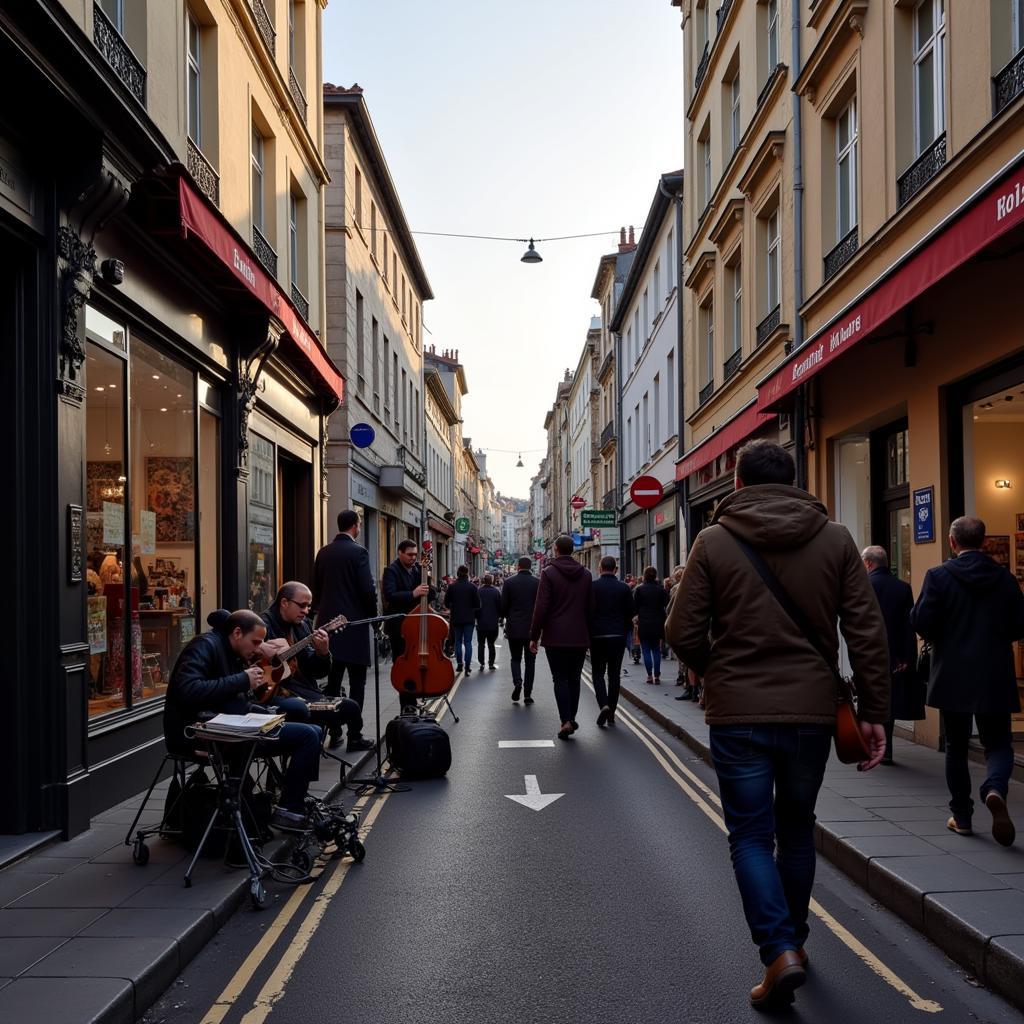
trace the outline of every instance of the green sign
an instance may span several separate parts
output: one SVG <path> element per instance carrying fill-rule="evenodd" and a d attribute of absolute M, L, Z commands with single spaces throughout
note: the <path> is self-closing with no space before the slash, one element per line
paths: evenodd
<path fill-rule="evenodd" d="M 466 517 L 460 517 L 455 520 L 455 529 L 458 534 L 468 534 L 470 527 L 470 520 Z"/>
<path fill-rule="evenodd" d="M 618 525 L 616 513 L 614 509 L 583 509 L 581 512 L 581 527 L 596 527 L 600 528 L 609 527 L 614 527 Z"/>
<path fill-rule="evenodd" d="M 535 548 L 541 548 L 543 545 L 543 538 L 539 537 L 534 537 L 533 542 Z"/>

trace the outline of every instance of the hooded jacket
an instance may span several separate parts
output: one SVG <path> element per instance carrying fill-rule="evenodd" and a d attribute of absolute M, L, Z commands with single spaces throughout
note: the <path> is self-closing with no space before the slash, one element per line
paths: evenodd
<path fill-rule="evenodd" d="M 940 710 L 979 713 L 1015 712 L 1020 710 L 1012 642 L 1024 636 L 1024 595 L 1008 570 L 980 551 L 966 551 L 927 572 L 919 597 L 910 617 L 914 629 L 933 646 L 927 704 Z"/>
<path fill-rule="evenodd" d="M 883 619 L 854 541 L 845 527 L 829 521 L 825 507 L 809 493 L 791 486 L 768 484 L 743 487 L 722 500 L 712 525 L 698 534 L 666 622 L 666 638 L 681 660 L 704 677 L 706 721 L 714 725 L 773 722 L 830 724 L 835 721 L 837 682 L 824 660 L 781 606 L 737 544 L 732 533 L 757 550 L 811 624 L 830 657 L 838 661 L 837 619 L 847 646 L 857 688 L 861 719 L 884 724 L 889 714 L 889 654 Z"/>
<path fill-rule="evenodd" d="M 547 647 L 573 647 L 588 648 L 590 639 L 588 621 L 592 581 L 591 572 L 570 556 L 560 556 L 548 564 L 541 574 L 530 632 L 530 639 Z"/>

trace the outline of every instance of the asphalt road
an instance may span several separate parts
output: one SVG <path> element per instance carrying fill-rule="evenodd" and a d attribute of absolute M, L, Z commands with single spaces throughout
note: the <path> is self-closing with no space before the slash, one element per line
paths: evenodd
<path fill-rule="evenodd" d="M 315 885 L 296 890 L 272 885 L 276 901 L 266 911 L 241 910 L 144 1018 L 150 1024 L 305 1024 L 351 1020 L 395 1024 L 479 1024 L 483 1022 L 728 1022 L 778 1018 L 793 1021 L 881 1024 L 926 1020 L 1024 1022 L 1024 1017 L 969 979 L 959 967 L 821 860 L 815 896 L 833 927 L 812 918 L 809 979 L 792 1009 L 762 1015 L 748 1006 L 748 988 L 759 979 L 760 964 L 745 925 L 714 800 L 701 787 L 715 790 L 713 773 L 679 742 L 624 704 L 617 727 L 603 731 L 595 727 L 596 703 L 584 689 L 576 739 L 542 748 L 498 748 L 501 740 L 553 740 L 558 724 L 547 668 L 540 658 L 534 706 L 512 705 L 506 666 L 462 680 L 455 703 L 462 722 L 443 721 L 452 739 L 453 766 L 446 780 L 414 783 L 411 791 L 373 798 L 365 809 L 367 858 L 360 866 L 333 860 Z M 535 776 L 541 792 L 565 794 L 538 812 L 506 797 L 525 793 L 527 775 Z"/>

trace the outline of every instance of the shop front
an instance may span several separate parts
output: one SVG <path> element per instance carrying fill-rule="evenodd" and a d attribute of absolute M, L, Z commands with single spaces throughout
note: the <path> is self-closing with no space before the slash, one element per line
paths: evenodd
<path fill-rule="evenodd" d="M 650 562 L 648 547 L 646 513 L 630 502 L 626 506 L 626 511 L 621 520 L 622 556 L 621 574 L 631 574 L 635 576 L 642 576 L 643 570 Z"/>
<path fill-rule="evenodd" d="M 456 567 L 452 559 L 452 550 L 455 533 L 453 526 L 442 517 L 436 515 L 429 511 L 427 515 L 426 529 L 432 544 L 432 574 L 435 579 L 441 579 L 449 575 L 454 576 Z"/>
<path fill-rule="evenodd" d="M 667 497 L 650 512 L 652 561 L 660 578 L 668 577 L 679 562 L 677 522 L 678 499 L 675 486 L 666 487 Z"/>

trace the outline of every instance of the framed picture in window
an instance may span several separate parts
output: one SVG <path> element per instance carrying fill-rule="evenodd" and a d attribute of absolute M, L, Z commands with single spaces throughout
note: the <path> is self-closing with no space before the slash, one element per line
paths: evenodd
<path fill-rule="evenodd" d="M 190 543 L 195 541 L 195 499 L 194 460 L 190 457 L 166 456 L 154 456 L 146 458 L 146 488 L 148 509 L 156 513 L 156 543 Z"/>

